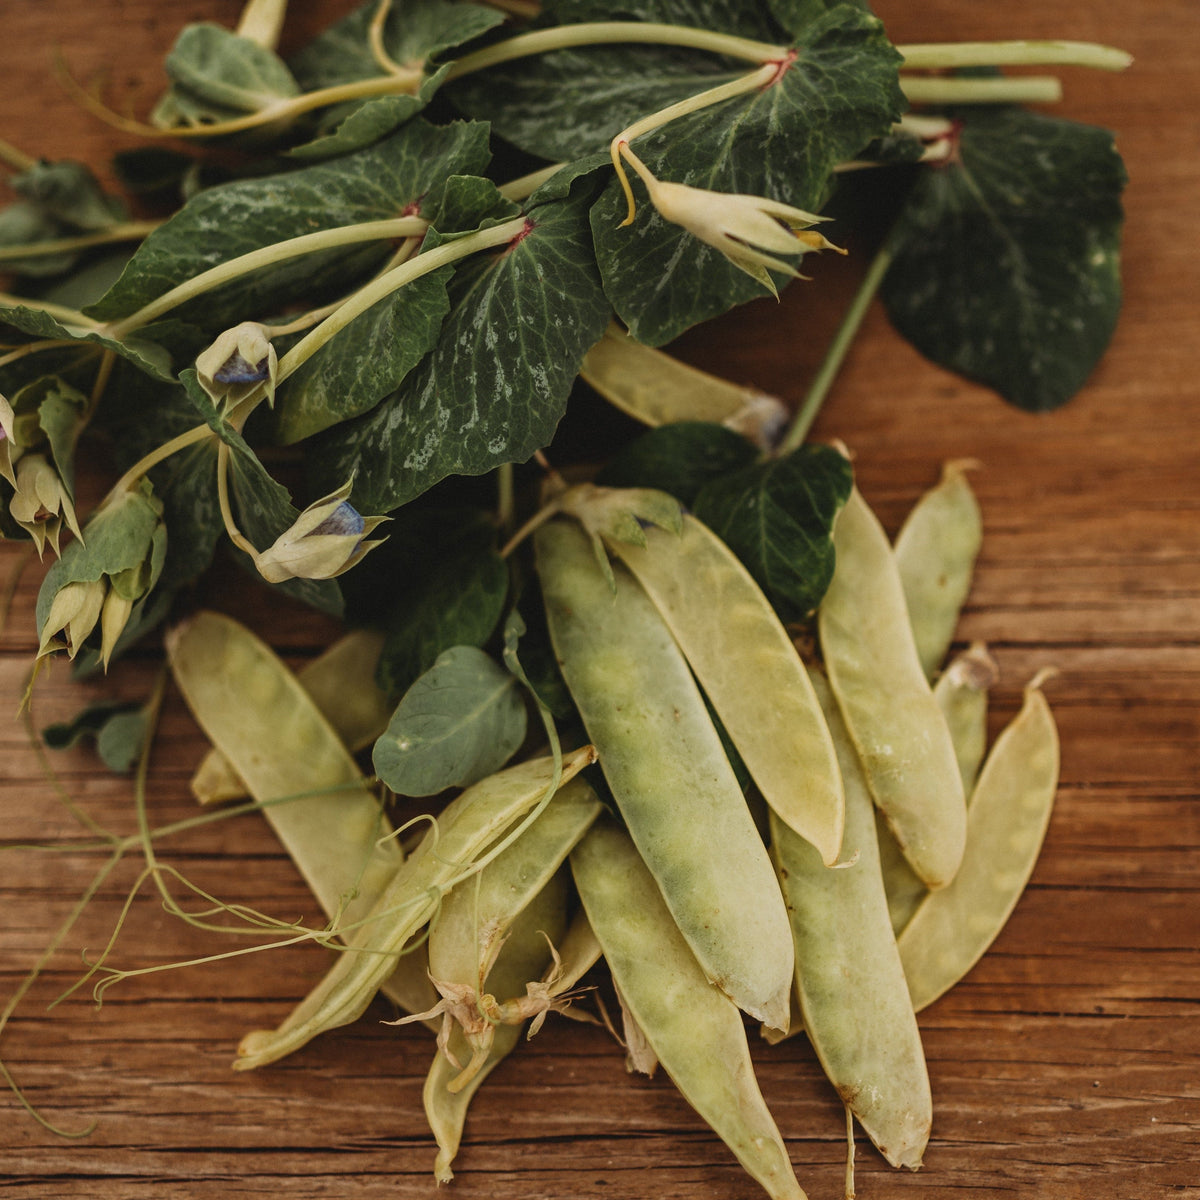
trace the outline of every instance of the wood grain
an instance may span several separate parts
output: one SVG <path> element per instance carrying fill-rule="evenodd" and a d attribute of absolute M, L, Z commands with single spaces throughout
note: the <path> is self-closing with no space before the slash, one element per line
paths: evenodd
<path fill-rule="evenodd" d="M 987 534 L 961 637 L 987 639 L 1003 669 L 992 716 L 996 728 L 1016 710 L 1023 682 L 1047 663 L 1062 672 L 1047 688 L 1063 737 L 1063 783 L 1045 848 L 1028 892 L 992 950 L 961 985 L 921 1016 L 935 1099 L 934 1136 L 920 1175 L 891 1171 L 869 1147 L 858 1149 L 858 1194 L 864 1198 L 1011 1196 L 1049 1200 L 1123 1200 L 1200 1195 L 1200 466 L 1196 418 L 1200 307 L 1194 251 L 1200 219 L 1200 10 L 1192 0 L 1062 0 L 1057 4 L 877 0 L 894 41 L 1063 36 L 1124 45 L 1137 62 L 1120 78 L 1067 70 L 1062 114 L 1114 128 L 1130 172 L 1125 250 L 1126 308 L 1111 349 L 1078 399 L 1053 416 L 1029 417 L 921 360 L 873 309 L 813 435 L 852 446 L 862 489 L 891 531 L 946 457 L 973 456 Z M 0 1097 L 0 1193 L 29 1198 L 387 1198 L 433 1196 L 432 1151 L 419 1096 L 432 1045 L 423 1029 L 383 1027 L 384 1005 L 270 1070 L 235 1076 L 228 1066 L 241 1033 L 276 1022 L 322 972 L 324 952 L 298 949 L 127 980 L 96 1011 L 79 995 L 49 1013 L 44 1006 L 80 976 L 80 949 L 101 947 L 138 869 L 133 855 L 115 870 L 6 1029 L 1 1050 L 34 1105 L 68 1129 L 98 1121 L 88 1139 L 57 1138 Z M 755 1194 L 738 1167 L 665 1081 L 632 1080 L 606 1034 L 556 1018 L 488 1081 L 475 1104 L 450 1194 L 455 1197 L 716 1200 Z M 186 19 L 235 20 L 240 5 L 225 0 L 8 3 L 0 4 L 0 134 L 29 152 L 98 162 L 129 141 L 81 113 L 51 79 L 54 45 L 82 80 L 104 70 L 116 95 L 143 112 L 162 84 L 161 57 Z M 0 851 L 0 993 L 13 992 L 102 860 L 55 798 L 60 787 L 98 823 L 126 834 L 133 829 L 129 781 L 107 776 L 86 751 L 56 755 L 48 780 L 20 722 L 0 723 L 0 837 L 48 848 Z M 853 266 L 822 261 L 812 283 L 742 309 L 679 342 L 690 361 L 797 401 L 853 284 Z M 261 822 L 240 818 L 163 843 L 162 853 L 198 884 L 290 918 L 315 916 L 314 905 Z M 800 1041 L 755 1049 L 764 1091 L 813 1200 L 841 1195 L 842 1113 L 807 1047 Z M 186 781 L 204 746 L 178 698 L 169 694 L 149 783 L 155 825 L 192 814 Z M 122 966 L 152 966 L 212 953 L 225 944 L 169 918 L 145 888 L 117 947 Z M 227 571 L 207 584 L 203 599 L 251 622 L 296 662 L 329 638 L 331 625 L 291 606 L 271 613 Z M 0 699 L 13 711 L 33 647 L 33 604 L 42 568 L 3 545 L 2 578 L 22 572 L 0 641 Z M 150 650 L 103 682 L 77 686 L 60 667 L 38 686 L 35 725 L 71 715 L 88 697 L 146 695 L 159 666 Z M 351 6 L 331 0 L 296 5 L 296 41 Z"/>

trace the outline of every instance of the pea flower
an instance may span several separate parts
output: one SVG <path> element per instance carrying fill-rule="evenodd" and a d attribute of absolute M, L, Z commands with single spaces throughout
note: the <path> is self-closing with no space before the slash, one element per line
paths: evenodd
<path fill-rule="evenodd" d="M 63 522 L 77 537 L 81 536 L 70 494 L 59 473 L 43 453 L 26 453 L 17 460 L 14 481 L 15 491 L 9 503 L 10 514 L 15 522 L 29 533 L 41 556 L 48 541 L 57 556 L 59 552 L 59 541 Z"/>
<path fill-rule="evenodd" d="M 665 219 L 684 228 L 704 242 L 718 249 L 727 259 L 778 295 L 767 268 L 795 277 L 801 277 L 795 267 L 775 256 L 781 254 L 796 255 L 824 249 L 847 253 L 807 227 L 828 219 L 764 197 L 748 194 L 718 192 L 657 179 L 625 143 L 619 149 L 645 183 L 652 203 Z"/>
<path fill-rule="evenodd" d="M 220 334 L 213 344 L 198 356 L 195 364 L 199 383 L 217 406 L 233 407 L 264 386 L 269 405 L 273 404 L 278 354 L 269 339 L 266 326 L 253 322 L 244 322 Z"/>
<path fill-rule="evenodd" d="M 39 658 L 55 650 L 65 648 L 72 659 L 100 619 L 108 588 L 103 580 L 69 582 L 56 592 L 42 628 L 38 654 Z"/>
<path fill-rule="evenodd" d="M 267 582 L 278 583 L 294 578 L 325 579 L 336 577 L 353 566 L 383 540 L 368 541 L 364 539 L 387 517 L 379 516 L 363 517 L 347 500 L 352 484 L 348 482 L 336 491 L 310 505 L 297 519 L 267 550 L 255 555 L 255 566 Z"/>

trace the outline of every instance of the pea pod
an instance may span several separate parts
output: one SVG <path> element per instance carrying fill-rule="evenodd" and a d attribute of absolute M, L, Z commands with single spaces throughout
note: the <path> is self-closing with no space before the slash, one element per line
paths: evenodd
<path fill-rule="evenodd" d="M 891 925 L 876 840 L 874 806 L 856 755 L 824 679 L 815 674 L 813 681 L 829 722 L 845 783 L 846 803 L 845 865 L 832 871 L 823 865 L 818 854 L 773 815 L 772 850 L 789 910 L 796 950 L 796 992 L 803 1025 L 828 1077 L 875 1145 L 892 1165 L 919 1168 L 932 1123 L 932 1100 L 922 1044 Z"/>
<path fill-rule="evenodd" d="M 768 805 L 788 827 L 814 845 L 827 865 L 836 861 L 842 842 L 844 803 L 841 778 L 829 730 L 800 657 L 766 597 L 736 556 L 704 524 L 685 514 L 680 535 L 654 528 L 645 529 L 645 547 L 613 541 L 612 545 L 661 613 Z"/>
<path fill-rule="evenodd" d="M 476 1052 L 461 1027 L 456 1024 L 449 1032 L 445 1048 L 439 1047 L 428 1073 L 422 1094 L 425 1112 L 438 1147 L 434 1170 L 437 1183 L 448 1183 L 453 1177 L 451 1165 L 457 1153 L 470 1102 L 490 1072 L 515 1048 L 522 1034 L 520 1023 L 492 1024 L 493 1034 L 488 1043 L 486 1056 L 471 1077 L 457 1088 L 452 1086 L 462 1075 L 460 1065 Z M 542 973 L 551 957 L 551 944 L 559 942 L 566 927 L 566 881 L 562 871 L 555 873 L 512 921 L 507 937 L 486 977 L 486 987 L 496 995 L 513 995 Z"/>
<path fill-rule="evenodd" d="M 962 860 L 966 829 L 965 796 L 949 732 L 918 659 L 899 576 L 886 534 L 856 488 L 833 524 L 836 570 L 818 613 L 820 642 L 833 692 L 865 770 L 871 792 L 908 861 L 929 888 L 948 885 Z"/>
<path fill-rule="evenodd" d="M 975 643 L 954 659 L 938 679 L 932 690 L 949 728 L 969 809 L 972 791 L 986 748 L 987 694 L 999 671 L 982 643 Z M 894 929 L 898 934 L 929 890 L 909 865 L 884 822 L 880 818 L 878 833 L 883 874 Z"/>
<path fill-rule="evenodd" d="M 732 1001 L 709 983 L 663 902 L 662 895 L 629 837 L 609 819 L 595 824 L 571 855 L 571 867 L 582 901 L 624 1001 L 678 1090 L 731 1149 L 748 1173 L 776 1200 L 802 1200 L 805 1194 L 795 1177 L 785 1145 L 755 1081 L 743 1020 Z"/>
<path fill-rule="evenodd" d="M 628 572 L 614 563 L 615 594 L 595 560 L 588 536 L 574 521 L 558 520 L 542 526 L 534 540 L 551 638 L 566 681 L 582 717 L 620 811 L 669 908 L 707 976 L 746 1011 L 773 1027 L 786 1028 L 793 954 L 787 916 L 768 857 L 686 661 L 653 604 Z"/>
<path fill-rule="evenodd" d="M 383 641 L 382 633 L 363 629 L 348 632 L 319 656 L 296 672 L 300 683 L 343 742 L 353 752 L 369 745 L 386 727 L 394 706 L 374 682 L 375 668 Z M 237 799 L 246 795 L 246 787 L 226 758 L 215 747 L 204 758 L 191 779 L 192 792 L 204 804 Z"/>
<path fill-rule="evenodd" d="M 1008 919 L 1030 877 L 1048 825 L 1057 784 L 1059 764 L 1058 738 L 1052 714 L 1039 687 L 1044 677 L 1040 674 L 1027 686 L 1021 711 L 998 737 L 980 773 L 969 810 L 967 851 L 959 874 L 949 887 L 926 896 L 897 940 L 914 1008 L 919 1011 L 943 994 L 974 966 Z"/>
<path fill-rule="evenodd" d="M 343 924 L 353 924 L 369 910 L 402 862 L 403 854 L 394 839 L 382 840 L 391 830 L 351 754 L 291 671 L 248 629 L 225 615 L 205 611 L 188 619 L 167 633 L 166 647 L 174 678 L 199 725 L 264 807 L 263 812 L 328 916 L 340 912 Z"/>
<path fill-rule="evenodd" d="M 548 758 L 520 763 L 474 784 L 447 805 L 428 834 L 395 874 L 325 977 L 276 1030 L 254 1031 L 242 1038 L 235 1069 L 250 1069 L 270 1063 L 301 1047 L 319 1033 L 348 1023 L 360 1016 L 393 969 L 410 938 L 434 915 L 443 893 L 515 824 L 541 801 L 555 781 L 554 763 Z M 590 745 L 564 757 L 559 787 L 596 758 Z"/>
<path fill-rule="evenodd" d="M 932 678 L 944 659 L 954 636 L 960 613 L 970 587 L 975 562 L 982 540 L 982 517 L 965 472 L 978 464 L 971 460 L 955 460 L 944 464 L 941 482 L 918 500 L 897 535 L 894 551 L 921 665 L 927 677 Z"/>

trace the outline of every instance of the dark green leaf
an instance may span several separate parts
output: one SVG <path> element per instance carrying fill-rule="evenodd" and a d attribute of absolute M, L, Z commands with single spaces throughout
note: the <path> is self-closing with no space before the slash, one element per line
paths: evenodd
<path fill-rule="evenodd" d="M 636 141 L 636 151 L 656 177 L 704 189 L 766 196 L 808 211 L 819 211 L 827 196 L 836 163 L 852 158 L 873 139 L 886 133 L 904 107 L 895 72 L 899 59 L 876 19 L 852 9 L 840 7 L 811 25 L 793 63 L 772 86 L 678 120 Z M 714 248 L 662 218 L 649 203 L 640 181 L 632 182 L 640 207 L 633 225 L 621 227 L 627 203 L 614 177 L 592 212 L 592 226 L 606 293 L 635 339 L 659 346 L 689 327 L 766 291 Z"/>
<path fill-rule="evenodd" d="M 50 725 L 42 730 L 42 739 L 49 749 L 59 751 L 70 748 L 83 739 L 95 739 L 98 753 L 110 770 L 120 773 L 128 771 L 141 752 L 146 730 L 146 714 L 138 704 L 124 701 L 101 701 L 88 706 L 69 721 Z"/>
<path fill-rule="evenodd" d="M 866 0 L 767 0 L 767 4 L 775 17 L 784 28 L 794 35 L 798 35 L 827 12 L 841 5 L 846 4 L 868 13 L 872 12 L 869 4 Z"/>
<path fill-rule="evenodd" d="M 40 162 L 10 180 L 12 188 L 40 211 L 74 231 L 93 231 L 107 228 L 125 219 L 127 212 L 124 204 L 117 198 L 106 194 L 89 168 L 81 163 L 69 160 L 54 162 Z"/>
<path fill-rule="evenodd" d="M 51 457 L 60 476 L 73 496 L 75 445 L 86 421 L 88 401 L 85 395 L 56 377 L 47 377 L 31 386 L 28 402 L 37 404 L 39 423 L 49 445 Z M 19 410 L 26 401 L 26 389 L 14 399 L 14 408 Z"/>
<path fill-rule="evenodd" d="M 219 112 L 258 112 L 299 94 L 299 87 L 288 69 L 275 53 L 254 41 L 212 23 L 198 23 L 185 26 L 165 60 L 164 67 L 171 80 L 195 101 L 216 107 Z"/>
<path fill-rule="evenodd" d="M 128 315 L 183 281 L 222 262 L 281 241 L 325 229 L 420 212 L 421 198 L 448 174 L 481 174 L 489 161 L 487 126 L 465 122 L 438 128 L 416 118 L 383 142 L 333 162 L 304 168 L 283 175 L 237 181 L 201 192 L 144 242 L 112 290 L 88 311 L 104 320 Z M 372 243 L 363 249 L 345 247 L 287 260 L 218 289 L 180 308 L 179 315 L 222 328 L 257 313 L 279 311 L 290 301 L 311 301 L 314 291 L 352 283 L 387 253 L 388 247 Z"/>
<path fill-rule="evenodd" d="M 74 231 L 33 204 L 25 202 L 15 202 L 0 212 L 0 247 L 9 248 L 56 240 L 71 235 Z M 37 255 L 21 258 L 6 257 L 0 265 L 4 271 L 38 279 L 57 276 L 69 271 L 79 257 L 78 252 L 69 251 Z"/>
<path fill-rule="evenodd" d="M 701 489 L 707 484 L 754 462 L 758 454 L 756 447 L 744 437 L 723 425 L 706 422 L 677 422 L 650 430 L 624 446 L 597 475 L 596 482 L 607 487 L 655 488 L 668 492 L 686 506 L 691 507 Z"/>
<path fill-rule="evenodd" d="M 1066 402 L 1082 385 L 1109 342 L 1121 302 L 1119 263 L 1124 168 L 1108 131 L 1007 107 L 972 112 L 965 118 L 954 162 L 925 172 L 907 202 L 895 234 L 897 250 L 881 291 L 890 316 L 902 334 L 934 361 L 992 387 L 1017 406 L 1032 411 L 1050 410 Z"/>
<path fill-rule="evenodd" d="M 525 737 L 526 713 L 517 680 L 478 648 L 456 645 L 440 655 L 432 667 L 407 690 L 384 734 L 376 742 L 372 758 L 376 772 L 390 789 L 402 796 L 433 796 L 451 787 L 466 786 L 499 770 L 520 746 Z"/>
<path fill-rule="evenodd" d="M 450 474 L 478 475 L 506 462 L 522 462 L 551 440 L 584 355 L 602 334 L 610 315 L 596 276 L 586 221 L 589 192 L 535 208 L 527 219 L 527 232 L 504 249 L 475 254 L 458 267 L 449 289 L 452 306 L 434 350 L 374 412 L 338 428 L 317 448 L 320 479 L 346 478 L 356 469 L 355 503 L 362 511 L 387 512 L 403 504 Z"/>
<path fill-rule="evenodd" d="M 140 337 L 134 335 L 119 341 L 98 332 L 67 327 L 37 307 L 13 306 L 0 309 L 0 325 L 9 325 L 25 333 L 35 335 L 38 339 L 58 340 L 98 346 L 113 351 L 155 378 L 168 381 L 173 378 L 170 355 L 163 347 L 150 340 L 145 333 Z"/>
<path fill-rule="evenodd" d="M 835 557 L 831 534 L 834 519 L 850 494 L 853 472 L 847 459 L 832 447 L 806 446 L 784 457 L 757 464 L 708 484 L 698 495 L 694 508 L 695 515 L 718 535 L 744 563 L 785 622 L 804 621 L 817 607 L 832 577 Z"/>
<path fill-rule="evenodd" d="M 738 0 L 561 0 L 547 7 L 558 24 L 629 19 L 683 26 L 731 34 L 766 42 L 778 41 L 781 29 L 772 21 L 768 5 Z"/>

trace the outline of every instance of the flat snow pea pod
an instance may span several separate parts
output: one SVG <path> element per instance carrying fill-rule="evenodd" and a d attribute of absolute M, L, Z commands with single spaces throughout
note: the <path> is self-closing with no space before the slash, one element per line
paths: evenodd
<path fill-rule="evenodd" d="M 934 684 L 934 696 L 945 717 L 951 735 L 969 809 L 972 791 L 986 748 L 987 694 L 998 675 L 998 668 L 982 643 L 976 642 L 956 657 Z M 878 823 L 880 855 L 893 927 L 898 934 L 929 891 L 904 857 L 881 816 Z"/>
<path fill-rule="evenodd" d="M 614 563 L 615 594 L 595 560 L 589 537 L 574 521 L 560 520 L 545 524 L 534 537 L 551 639 L 564 675 L 621 813 L 669 908 L 709 979 L 746 1011 L 773 1027 L 787 1027 L 793 953 L 787 916 L 770 861 L 688 665 L 654 605 L 626 570 Z"/>
<path fill-rule="evenodd" d="M 541 969 L 502 994 L 483 987 L 497 956 L 518 917 L 547 884 L 602 809 L 594 789 L 580 777 L 563 786 L 523 834 L 476 875 L 465 880 L 446 895 L 431 928 L 428 944 L 429 974 L 441 996 L 447 1031 L 456 1023 L 466 1033 L 470 1062 L 463 1064 L 460 1087 L 484 1064 L 496 1026 L 495 1016 L 486 1010 L 518 995 L 525 996 L 527 983 L 540 979 Z"/>
<path fill-rule="evenodd" d="M 925 897 L 897 941 L 915 1011 L 919 1011 L 943 994 L 974 966 L 1008 919 L 1032 873 L 1049 821 L 1058 780 L 1059 752 L 1056 725 L 1040 688 L 1043 674 L 1029 683 L 1020 712 L 998 737 L 979 775 L 969 812 L 967 850 L 960 873 L 949 887 Z"/>
<path fill-rule="evenodd" d="M 377 631 L 362 629 L 350 631 L 331 645 L 326 651 L 296 672 L 300 683 L 347 747 L 353 752 L 370 744 L 386 727 L 394 706 L 373 681 L 384 637 Z M 224 756 L 214 747 L 202 761 L 191 781 L 192 792 L 202 804 L 238 799 L 247 794 L 245 785 Z"/>
<path fill-rule="evenodd" d="M 341 912 L 341 924 L 351 924 L 365 915 L 401 864 L 403 853 L 394 839 L 382 840 L 391 830 L 354 759 L 293 674 L 264 643 L 238 622 L 215 612 L 200 612 L 169 631 L 165 643 L 174 678 L 199 725 L 240 777 L 255 799 L 267 805 L 262 811 L 328 916 Z"/>
<path fill-rule="evenodd" d="M 622 999 L 678 1090 L 731 1149 L 746 1170 L 777 1200 L 802 1200 L 805 1194 L 795 1177 L 785 1145 L 755 1080 L 743 1019 L 731 999 L 709 983 L 663 901 L 662 895 L 630 838 L 610 819 L 598 821 L 571 854 L 571 868 L 585 909 L 598 938 Z"/>
<path fill-rule="evenodd" d="M 433 916 L 445 891 L 541 801 L 555 781 L 554 761 L 539 758 L 513 766 L 476 783 L 447 805 L 426 837 L 395 874 L 325 977 L 276 1030 L 253 1031 L 243 1038 L 234 1067 L 247 1070 L 270 1063 L 303 1046 L 319 1033 L 349 1023 L 359 1017 L 393 969 L 410 938 Z M 563 758 L 560 787 L 596 758 L 590 745 Z"/>
<path fill-rule="evenodd" d="M 841 776 L 827 725 L 800 657 L 773 608 L 745 567 L 720 539 L 695 518 L 685 515 L 680 535 L 654 528 L 645 529 L 646 546 L 611 543 L 661 613 L 768 805 L 787 826 L 816 846 L 826 864 L 835 863 L 841 846 L 844 814 Z"/>
<path fill-rule="evenodd" d="M 461 1065 L 471 1058 L 474 1049 L 458 1025 L 450 1031 L 446 1047 L 439 1047 L 427 1076 L 422 1094 L 426 1115 L 438 1146 L 434 1170 L 437 1183 L 448 1183 L 453 1177 L 451 1165 L 459 1147 L 469 1104 L 486 1077 L 519 1043 L 522 1031 L 519 1023 L 493 1025 L 494 1033 L 488 1044 L 486 1059 L 465 1085 L 452 1090 L 451 1086 L 461 1075 Z M 539 977 L 551 961 L 551 944 L 560 942 L 566 929 L 567 881 L 562 870 L 553 875 L 516 917 L 485 981 L 489 991 L 497 995 L 512 996 L 525 987 L 526 981 Z"/>
<path fill-rule="evenodd" d="M 956 460 L 945 463 L 940 483 L 919 499 L 897 535 L 894 550 L 922 668 L 931 679 L 942 663 L 952 641 L 963 604 L 970 587 L 975 562 L 982 540 L 982 516 L 965 471 L 979 465 L 971 460 Z"/>
<path fill-rule="evenodd" d="M 835 520 L 833 534 L 836 556 L 835 574 L 818 611 L 819 635 L 830 684 L 865 771 L 874 798 L 910 864 L 929 888 L 943 887 L 953 878 L 963 854 L 966 826 L 964 791 L 948 729 L 918 659 L 898 572 L 884 531 L 856 488 Z"/>
<path fill-rule="evenodd" d="M 877 1148 L 892 1165 L 919 1168 L 932 1124 L 932 1101 L 923 1048 L 892 929 L 876 841 L 874 805 L 855 752 L 824 680 L 814 673 L 814 683 L 828 717 L 845 782 L 846 802 L 845 864 L 831 871 L 811 846 L 772 816 L 772 851 L 790 913 L 796 952 L 796 992 L 804 1026 L 827 1076 Z"/>

